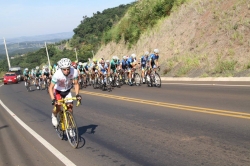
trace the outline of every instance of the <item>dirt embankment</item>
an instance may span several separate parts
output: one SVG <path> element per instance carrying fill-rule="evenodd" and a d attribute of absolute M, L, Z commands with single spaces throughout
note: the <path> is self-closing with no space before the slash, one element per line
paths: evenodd
<path fill-rule="evenodd" d="M 101 48 L 94 57 L 98 58 L 102 57 L 106 58 L 110 58 L 114 55 L 118 55 L 120 58 L 124 55 L 129 55 L 136 52 L 138 58 L 146 51 L 151 51 L 155 48 L 160 49 L 160 63 L 162 69 L 161 74 L 165 76 L 186 76 L 195 77 L 218 76 L 250 76 L 250 51 L 250 1 L 246 0 L 190 0 L 189 2 L 184 4 L 176 11 L 172 12 L 170 16 L 159 21 L 159 22 L 154 29 L 150 29 L 142 35 L 140 39 L 134 47 L 128 50 L 123 41 L 117 44 L 113 42 L 101 47 Z"/>

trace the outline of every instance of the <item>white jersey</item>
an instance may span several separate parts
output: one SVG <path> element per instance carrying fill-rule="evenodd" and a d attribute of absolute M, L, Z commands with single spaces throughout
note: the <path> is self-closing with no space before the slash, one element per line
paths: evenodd
<path fill-rule="evenodd" d="M 55 85 L 54 89 L 61 91 L 63 91 L 63 92 L 68 90 L 72 88 L 72 86 L 73 80 L 78 78 L 78 71 L 71 66 L 70 68 L 70 72 L 68 76 L 65 76 L 61 70 L 57 70 L 54 74 L 52 78 L 52 81 Z"/>

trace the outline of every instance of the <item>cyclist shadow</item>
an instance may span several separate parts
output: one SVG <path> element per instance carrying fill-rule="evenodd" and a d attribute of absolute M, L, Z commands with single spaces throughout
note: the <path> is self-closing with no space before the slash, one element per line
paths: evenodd
<path fill-rule="evenodd" d="M 98 125 L 91 124 L 91 125 L 79 127 L 78 129 L 79 135 L 80 136 L 86 133 L 90 134 L 94 134 L 95 132 L 95 130 Z M 90 131 L 87 130 L 90 129 Z"/>
<path fill-rule="evenodd" d="M 94 134 L 95 132 L 95 130 L 98 125 L 91 124 L 91 125 L 79 127 L 78 129 L 79 137 L 79 143 L 78 148 L 82 148 L 85 144 L 85 139 L 81 136 L 86 133 L 90 134 Z M 90 131 L 87 130 L 91 129 L 90 130 Z"/>

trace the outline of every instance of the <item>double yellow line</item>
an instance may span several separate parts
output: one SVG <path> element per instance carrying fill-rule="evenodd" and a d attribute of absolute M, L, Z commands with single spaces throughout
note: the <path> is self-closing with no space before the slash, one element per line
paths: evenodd
<path fill-rule="evenodd" d="M 165 107 L 170 108 L 174 108 L 176 109 L 189 111 L 196 112 L 211 114 L 226 116 L 235 117 L 237 118 L 250 119 L 250 114 L 248 113 L 238 112 L 223 110 L 206 108 L 190 106 L 181 105 L 168 103 L 153 101 L 149 100 L 145 100 L 133 98 L 119 96 L 106 94 L 92 92 L 86 91 L 81 91 L 81 93 L 88 95 L 98 96 L 108 98 L 112 98 L 112 99 L 128 101 L 138 103 L 151 105 Z"/>

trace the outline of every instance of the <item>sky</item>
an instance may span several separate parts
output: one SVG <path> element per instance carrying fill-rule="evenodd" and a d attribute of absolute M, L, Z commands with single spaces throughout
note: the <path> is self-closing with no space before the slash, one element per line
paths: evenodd
<path fill-rule="evenodd" d="M 32 36 L 50 34 L 65 32 L 73 32 L 73 29 L 77 27 L 82 19 L 86 15 L 90 17 L 98 11 L 101 12 L 106 9 L 116 7 L 122 4 L 126 4 L 136 1 L 134 0 L 0 0 L 0 9 L 1 13 L 0 18 L 0 37 L 5 39 L 26 36 Z"/>

